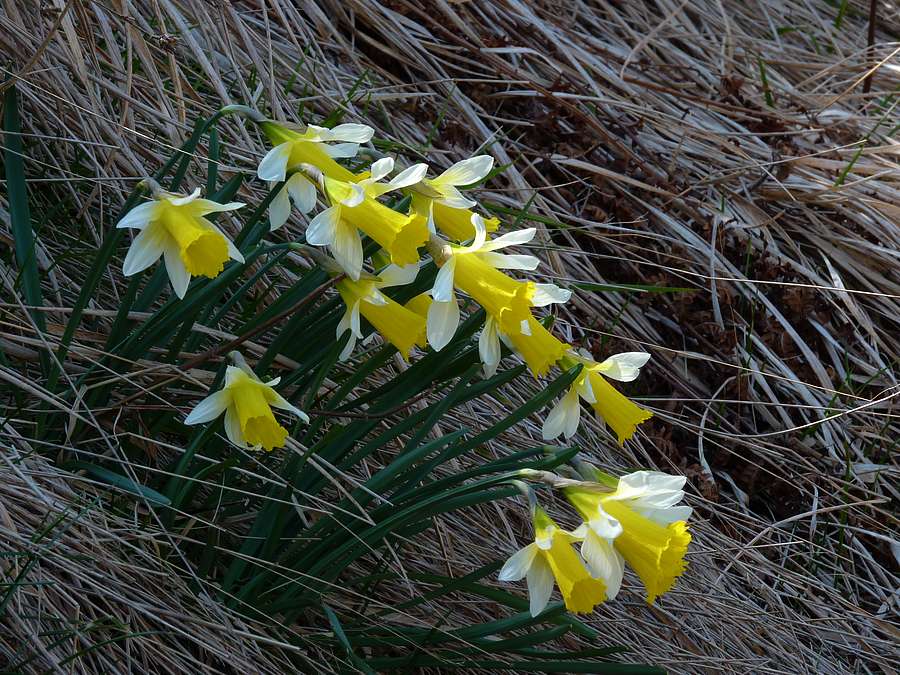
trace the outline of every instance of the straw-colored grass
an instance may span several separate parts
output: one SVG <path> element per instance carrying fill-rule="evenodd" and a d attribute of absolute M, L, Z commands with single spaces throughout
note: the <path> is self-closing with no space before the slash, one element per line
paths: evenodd
<path fill-rule="evenodd" d="M 136 181 L 152 172 L 188 136 L 194 120 L 232 102 L 253 105 L 280 119 L 311 119 L 342 106 L 348 120 L 368 122 L 411 162 L 424 155 L 443 166 L 483 148 L 508 168 L 477 195 L 506 219 L 538 226 L 537 250 L 547 276 L 577 292 L 555 323 L 571 342 L 604 353 L 645 348 L 654 355 L 644 377 L 628 389 L 656 414 L 623 449 L 594 420 L 582 426 L 578 441 L 596 462 L 620 470 L 640 466 L 687 474 L 696 518 L 688 572 L 653 609 L 630 589 L 588 620 L 613 642 L 632 646 L 632 660 L 660 664 L 674 672 L 892 673 L 897 661 L 898 554 L 896 500 L 900 334 L 900 58 L 900 12 L 893 2 L 876 2 L 874 43 L 867 40 L 869 3 L 791 0 L 611 2 L 313 2 L 61 1 L 49 3 L 7 2 L 0 12 L 2 75 L 20 91 L 39 263 L 45 274 L 46 332 L 37 332 L 24 308 L 0 189 L 0 537 L 4 584 L 32 563 L 35 567 L 0 612 L 0 664 L 29 654 L 28 672 L 280 672 L 289 650 L 277 631 L 303 634 L 304 627 L 251 624 L 220 607 L 159 558 L 158 546 L 178 548 L 177 537 L 148 525 L 143 513 L 104 512 L 91 485 L 53 466 L 54 448 L 40 445 L 27 408 L 55 403 L 33 374 L 41 350 L 56 343 L 98 245 Z M 404 566 L 460 575 L 514 551 L 528 533 L 521 503 L 458 512 L 403 552 Z M 124 287 L 119 268 L 111 267 L 88 311 L 91 329 L 78 333 L 64 370 L 75 375 L 95 360 Z M 252 171 L 264 148 L 253 129 L 230 117 L 220 125 L 224 153 L 219 172 Z M 495 606 L 462 598 L 439 606 L 454 626 L 494 618 Z M 91 421 L 93 436 L 114 445 L 122 410 L 71 412 Z M 41 228 L 42 218 L 61 202 L 72 213 L 72 230 Z M 488 399 L 469 406 L 466 424 L 487 424 L 500 404 Z M 164 398 L 151 392 L 139 405 L 187 409 L 175 386 Z M 541 437 L 537 418 L 504 439 L 511 446 Z M 259 203 L 266 186 L 248 180 L 240 198 Z M 390 591 L 401 601 L 410 591 L 400 584 Z M 150 467 L 159 448 L 147 443 Z M 58 518 L 64 524 L 40 536 Z"/>

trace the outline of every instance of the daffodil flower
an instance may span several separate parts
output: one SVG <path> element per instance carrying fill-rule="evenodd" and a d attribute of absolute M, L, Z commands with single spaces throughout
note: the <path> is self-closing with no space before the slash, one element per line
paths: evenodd
<path fill-rule="evenodd" d="M 453 208 L 471 208 L 477 203 L 463 196 L 458 188 L 476 183 L 484 179 L 490 172 L 493 166 L 493 158 L 488 155 L 480 155 L 457 162 L 433 179 L 426 178 L 423 171 L 421 181 L 413 186 L 414 190 L 434 201 Z"/>
<path fill-rule="evenodd" d="M 288 177 L 288 172 L 302 164 L 312 165 L 325 175 L 337 180 L 353 181 L 357 178 L 351 171 L 336 162 L 334 158 L 351 158 L 357 154 L 360 143 L 368 142 L 374 134 L 373 128 L 360 124 L 342 124 L 330 129 L 313 125 L 302 128 L 295 128 L 290 125 L 269 120 L 257 122 L 274 147 L 263 158 L 258 167 L 257 174 L 260 179 L 268 181 L 270 185 L 287 180 L 269 206 L 270 230 L 275 230 L 284 225 L 290 215 L 292 202 L 301 213 L 309 213 L 316 205 L 316 187 L 302 172 L 296 172 Z"/>
<path fill-rule="evenodd" d="M 244 262 L 242 254 L 214 223 L 203 217 L 209 214 L 235 210 L 243 207 L 244 203 L 234 202 L 223 204 L 199 197 L 199 188 L 187 196 L 166 192 L 155 187 L 153 199 L 132 209 L 117 223 L 116 228 L 131 228 L 139 230 L 130 247 L 123 265 L 123 274 L 130 276 L 144 270 L 163 256 L 167 272 L 176 295 L 180 298 L 184 297 L 192 276 L 216 277 L 229 259 Z"/>
<path fill-rule="evenodd" d="M 500 249 L 529 242 L 535 234 L 534 228 L 509 233 L 488 241 L 483 218 L 473 213 L 472 222 L 476 235 L 472 243 L 466 246 L 445 245 L 440 247 L 432 240 L 432 247 L 435 259 L 440 266 L 431 294 L 433 299 L 428 316 L 428 342 L 438 351 L 448 344 L 457 329 L 460 316 L 455 291 L 460 290 L 474 299 L 496 323 L 486 327 L 480 340 L 482 354 L 489 371 L 499 360 L 499 334 L 512 335 L 530 330 L 530 308 L 567 300 L 570 294 L 552 284 L 540 284 L 518 281 L 499 271 L 503 269 L 534 270 L 540 262 L 535 256 L 496 253 Z"/>
<path fill-rule="evenodd" d="M 210 421 L 225 413 L 225 432 L 230 441 L 239 447 L 270 450 L 284 445 L 289 432 L 275 420 L 272 408 L 289 411 L 305 422 L 309 421 L 308 416 L 277 393 L 274 388 L 279 383 L 280 377 L 263 383 L 237 353 L 232 353 L 237 366 L 227 366 L 224 387 L 201 401 L 185 419 L 185 424 L 192 425 Z"/>
<path fill-rule="evenodd" d="M 533 511 L 533 521 L 535 532 L 535 541 L 517 552 L 505 563 L 499 574 L 499 581 L 516 581 L 527 578 L 531 616 L 536 616 L 544 610 L 549 601 L 555 581 L 562 595 L 567 609 L 577 613 L 588 613 L 606 599 L 606 587 L 602 580 L 593 578 L 572 544 L 580 539 L 573 534 L 560 528 L 542 508 L 536 507 Z"/>
<path fill-rule="evenodd" d="M 476 214 L 471 210 L 477 203 L 463 196 L 458 188 L 476 183 L 487 177 L 493 166 L 493 158 L 487 155 L 480 155 L 456 163 L 434 179 L 426 179 L 427 166 L 423 164 L 414 165 L 407 170 L 418 176 L 419 180 L 411 184 L 405 191 L 411 198 L 411 208 L 413 213 L 426 220 L 430 233 L 439 230 L 451 239 L 458 242 L 470 240 L 477 235 L 472 223 L 472 217 Z M 500 221 L 495 217 L 482 218 L 487 232 L 495 232 L 499 227 Z"/>
<path fill-rule="evenodd" d="M 692 512 L 690 507 L 678 504 L 684 497 L 685 477 L 650 471 L 639 471 L 620 477 L 614 491 L 604 490 L 599 483 L 564 488 L 564 494 L 585 521 L 573 534 L 583 540 L 581 552 L 592 574 L 605 581 L 610 599 L 615 597 L 620 589 L 625 561 L 635 570 L 647 590 L 647 602 L 652 604 L 658 596 L 669 590 L 685 569 L 684 557 L 691 538 L 686 523 Z M 601 474 L 588 465 L 589 478 L 601 479 Z"/>
<path fill-rule="evenodd" d="M 388 266 L 377 277 L 361 278 L 358 282 L 345 278 L 335 284 L 347 308 L 337 327 L 338 339 L 349 329 L 351 337 L 340 356 L 341 361 L 347 359 L 354 349 L 356 340 L 363 338 L 360 323 L 360 315 L 366 318 L 385 339 L 396 347 L 404 359 L 408 360 L 414 345 L 425 346 L 425 321 L 422 315 L 384 295 L 380 290 L 389 287 L 408 284 L 414 280 L 418 270 L 417 264 L 404 267 Z"/>
<path fill-rule="evenodd" d="M 620 444 L 632 437 L 638 425 L 651 417 L 651 412 L 637 405 L 616 390 L 605 378 L 626 382 L 634 380 L 651 355 L 641 352 L 628 352 L 612 356 L 601 363 L 596 363 L 587 352 L 577 353 L 570 351 L 561 360 L 561 367 L 568 369 L 579 363 L 584 367 L 581 373 L 563 397 L 549 413 L 543 425 L 542 434 L 546 441 L 562 435 L 569 439 L 576 433 L 580 419 L 580 398 L 590 404 L 596 412 L 616 434 Z"/>
<path fill-rule="evenodd" d="M 306 233 L 306 243 L 317 246 L 328 246 L 333 256 L 351 279 L 358 280 L 362 269 L 363 253 L 360 229 L 376 242 L 389 254 L 392 264 L 403 266 L 417 263 L 419 259 L 418 249 L 429 239 L 427 229 L 420 219 L 400 213 L 375 200 L 370 194 L 377 193 L 384 185 L 377 180 L 384 177 L 384 163 L 370 183 L 340 181 L 324 176 L 322 180 L 323 188 L 329 199 L 331 206 L 318 214 L 310 221 Z"/>

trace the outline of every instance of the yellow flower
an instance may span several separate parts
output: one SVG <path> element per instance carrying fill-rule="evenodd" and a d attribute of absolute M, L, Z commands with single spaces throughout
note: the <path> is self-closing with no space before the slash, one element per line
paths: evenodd
<path fill-rule="evenodd" d="M 266 120 L 258 123 L 273 147 L 264 157 L 258 168 L 258 177 L 263 180 L 280 182 L 285 180 L 288 170 L 304 163 L 315 166 L 325 175 L 338 180 L 353 181 L 356 176 L 350 171 L 336 162 L 334 158 L 351 158 L 357 154 L 360 143 L 367 143 L 372 137 L 375 131 L 370 127 L 360 124 L 342 124 L 329 129 L 309 124 L 305 129 L 293 128 L 287 124 Z M 327 145 L 334 141 L 339 141 L 337 145 Z"/>
<path fill-rule="evenodd" d="M 581 362 L 583 370 L 566 394 L 549 413 L 544 423 L 542 433 L 546 441 L 564 434 L 566 438 L 571 438 L 577 430 L 580 419 L 579 397 L 586 401 L 616 434 L 620 445 L 632 437 L 638 425 L 653 416 L 652 412 L 640 407 L 612 387 L 605 377 L 627 382 L 636 379 L 640 369 L 649 359 L 649 354 L 641 352 L 631 352 L 615 355 L 601 363 L 597 363 L 584 351 L 581 355 L 571 351 L 560 360 L 561 367 L 568 369 Z"/>
<path fill-rule="evenodd" d="M 269 120 L 261 120 L 258 124 L 274 147 L 262 158 L 257 171 L 258 178 L 269 182 L 271 187 L 274 183 L 286 181 L 284 186 L 273 199 L 269 208 L 270 230 L 274 231 L 284 225 L 290 215 L 292 201 L 301 213 L 308 213 L 316 206 L 316 186 L 301 171 L 288 176 L 289 172 L 302 164 L 311 165 L 330 178 L 345 181 L 356 181 L 359 177 L 335 161 L 335 158 L 350 158 L 357 154 L 360 143 L 369 142 L 374 132 L 373 128 L 359 124 L 342 124 L 330 129 L 312 125 L 299 129 Z M 335 144 L 328 144 L 334 141 L 340 141 Z"/>
<path fill-rule="evenodd" d="M 624 560 L 635 570 L 647 590 L 647 602 L 652 604 L 658 596 L 670 590 L 687 565 L 684 558 L 691 539 L 686 522 L 691 513 L 691 507 L 676 505 L 683 499 L 685 478 L 657 472 L 639 471 L 621 477 L 614 491 L 603 490 L 598 484 L 564 488 L 564 494 L 586 522 L 574 534 L 584 540 L 581 552 L 593 574 L 605 580 L 611 598 L 615 597 L 621 584 Z M 589 467 L 597 478 L 596 469 Z"/>
<path fill-rule="evenodd" d="M 427 317 L 428 311 L 432 302 L 430 292 L 426 291 L 412 298 L 406 303 L 406 307 L 424 318 Z"/>
<path fill-rule="evenodd" d="M 535 532 L 535 541 L 514 554 L 505 564 L 499 574 L 499 581 L 516 581 L 526 577 L 529 591 L 530 609 L 532 616 L 536 616 L 542 612 L 548 603 L 555 580 L 568 610 L 577 613 L 590 613 L 596 605 L 606 600 L 606 588 L 603 581 L 593 578 L 571 543 L 579 540 L 573 534 L 559 528 L 543 509 L 535 507 L 533 517 Z"/>
<path fill-rule="evenodd" d="M 418 249 L 428 241 L 427 227 L 419 219 L 394 211 L 369 196 L 364 186 L 325 177 L 324 184 L 331 206 L 318 214 L 311 220 L 306 233 L 307 244 L 328 247 L 347 275 L 358 281 L 362 266 L 362 245 L 359 233 L 360 229 L 374 240 L 388 253 L 393 264 L 403 266 L 417 263 L 419 259 Z"/>
<path fill-rule="evenodd" d="M 385 339 L 396 347 L 404 359 L 408 360 L 413 347 L 417 345 L 425 348 L 425 320 L 422 315 L 384 295 L 379 289 L 410 283 L 414 280 L 418 269 L 415 264 L 404 268 L 389 266 L 377 277 L 353 281 L 347 278 L 341 280 L 336 285 L 347 309 L 337 328 L 337 338 L 341 337 L 348 329 L 352 336 L 340 356 L 341 360 L 347 359 L 353 350 L 356 340 L 363 337 L 360 324 L 360 313 Z"/>
<path fill-rule="evenodd" d="M 309 421 L 308 416 L 279 395 L 274 388 L 279 382 L 279 378 L 263 383 L 237 354 L 238 366 L 228 366 L 223 389 L 203 399 L 185 419 L 185 424 L 190 425 L 211 421 L 225 411 L 225 431 L 230 441 L 239 447 L 263 448 L 268 451 L 284 445 L 289 432 L 277 422 L 272 411 L 273 407 L 292 412 L 305 422 Z"/>
<path fill-rule="evenodd" d="M 245 260 L 240 252 L 217 226 L 204 217 L 211 213 L 224 212 L 242 208 L 244 204 L 236 202 L 224 204 L 199 198 L 199 188 L 187 196 L 160 191 L 156 192 L 153 199 L 132 209 L 117 224 L 117 228 L 132 228 L 140 230 L 128 251 L 123 266 L 123 274 L 130 276 L 146 269 L 163 255 L 167 272 L 177 297 L 184 298 L 191 276 L 216 277 L 224 268 L 225 262 L 230 258 L 240 262 Z"/>
<path fill-rule="evenodd" d="M 527 329 L 503 335 L 512 348 L 525 362 L 535 377 L 541 377 L 566 354 L 570 346 L 562 342 L 550 333 L 540 322 L 530 316 L 527 320 Z"/>
<path fill-rule="evenodd" d="M 466 208 L 453 208 L 440 202 L 436 202 L 421 193 L 409 191 L 411 198 L 411 208 L 413 213 L 426 220 L 432 222 L 435 227 L 451 239 L 460 242 L 469 240 L 475 237 L 475 229 L 472 223 L 473 210 Z M 499 228 L 500 220 L 493 217 L 484 219 L 485 228 L 488 233 L 494 232 Z"/>
<path fill-rule="evenodd" d="M 459 322 L 459 312 L 455 294 L 457 289 L 473 298 L 496 323 L 496 328 L 483 333 L 484 345 L 490 345 L 493 356 L 499 357 L 498 334 L 513 336 L 530 329 L 531 308 L 568 300 L 570 293 L 551 284 L 539 284 L 529 281 L 519 281 L 503 273 L 501 269 L 535 269 L 539 262 L 534 256 L 501 254 L 498 250 L 530 241 L 536 231 L 532 228 L 506 234 L 488 241 L 483 219 L 475 213 L 471 220 L 477 234 L 472 243 L 466 246 L 445 245 L 439 249 L 437 237 L 430 242 L 433 257 L 440 268 L 431 292 L 434 301 L 430 308 L 428 318 L 428 341 L 435 350 L 440 350 L 452 339 Z M 485 361 L 487 371 L 497 365 Z"/>

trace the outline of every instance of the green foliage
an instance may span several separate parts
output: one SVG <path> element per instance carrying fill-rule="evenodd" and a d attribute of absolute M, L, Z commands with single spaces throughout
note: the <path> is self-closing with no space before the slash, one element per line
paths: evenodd
<path fill-rule="evenodd" d="M 473 336 L 483 317 L 471 315 L 448 346 L 398 370 L 391 362 L 396 350 L 388 345 L 360 353 L 350 365 L 337 362 L 343 341 L 333 339 L 343 307 L 320 268 L 292 269 L 298 280 L 267 303 L 256 292 L 272 265 L 283 264 L 291 245 L 265 243 L 267 206 L 278 187 L 247 216 L 235 241 L 247 262 L 229 264 L 217 278 L 195 280 L 184 301 L 170 296 L 162 267 L 136 275 L 127 284 L 101 356 L 71 386 L 62 386 L 58 367 L 46 381 L 51 393 L 74 407 L 75 390 L 89 388 L 80 406 L 102 418 L 113 402 L 122 415 L 119 426 L 138 422 L 128 405 L 154 394 L 173 399 L 187 387 L 195 392 L 183 403 L 189 407 L 206 393 L 175 373 L 145 385 L 120 376 L 140 361 L 216 370 L 212 388 L 219 388 L 224 371 L 221 345 L 196 329 L 201 326 L 257 338 L 267 349 L 254 365 L 261 377 L 267 370 L 281 376 L 280 394 L 311 414 L 310 426 L 295 425 L 288 448 L 267 454 L 240 451 L 224 440 L 221 421 L 189 428 L 170 409 L 138 412 L 146 434 L 180 450 L 149 461 L 146 443 L 136 434 L 118 434 L 117 454 L 90 452 L 97 442 L 94 428 L 60 413 L 48 414 L 43 433 L 49 447 L 63 447 L 63 465 L 107 486 L 116 494 L 108 509 L 139 500 L 148 525 L 161 526 L 180 536 L 181 548 L 162 550 L 172 566 L 227 607 L 276 626 L 298 623 L 322 627 L 309 639 L 362 672 L 404 671 L 428 667 L 544 672 L 655 673 L 655 669 L 608 662 L 623 647 L 603 645 L 600 636 L 555 604 L 537 618 L 527 613 L 527 600 L 485 582 L 499 567 L 496 561 L 458 579 L 426 572 L 406 550 L 433 528 L 436 519 L 518 494 L 509 481 L 521 467 L 550 470 L 573 458 L 575 448 L 541 446 L 504 451 L 485 461 L 484 446 L 558 395 L 576 378 L 578 368 L 562 374 L 519 407 L 513 406 L 488 429 L 454 428 L 435 434 L 451 412 L 482 396 L 503 397 L 501 389 L 522 375 L 524 366 L 482 380 Z M 9 88 L 5 102 L 6 174 L 23 287 L 30 304 L 42 305 L 19 140 L 15 88 Z M 244 176 L 220 176 L 218 161 L 221 140 L 212 119 L 198 121 L 190 138 L 154 177 L 172 190 L 182 189 L 197 147 L 208 141 L 207 187 L 211 198 L 224 203 L 236 195 Z M 54 354 L 64 362 L 85 310 L 123 246 L 123 231 L 110 229 L 97 252 Z M 498 620 L 460 628 L 434 621 L 432 602 L 459 595 L 490 600 L 498 606 Z M 391 607 L 383 589 L 400 582 L 413 584 L 414 598 Z M 567 650 L 557 641 L 570 632 L 592 641 L 591 648 Z M 143 198 L 140 186 L 125 202 L 123 215 Z M 133 321 L 134 311 L 151 313 L 145 321 Z M 279 640 L 299 640 L 293 633 L 280 634 Z M 2 611 L 12 589 L 0 601 Z M 397 623 L 397 611 L 408 617 Z"/>

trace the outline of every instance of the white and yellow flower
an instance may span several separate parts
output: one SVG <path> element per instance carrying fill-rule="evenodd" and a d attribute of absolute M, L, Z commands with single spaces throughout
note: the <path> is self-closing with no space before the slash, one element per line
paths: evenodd
<path fill-rule="evenodd" d="M 336 337 L 340 338 L 348 330 L 352 336 L 339 357 L 342 361 L 350 356 L 358 339 L 362 339 L 360 316 L 364 317 L 385 339 L 396 347 L 404 360 L 408 360 L 414 345 L 425 347 L 425 318 L 413 309 L 400 304 L 382 293 L 380 289 L 409 284 L 414 280 L 418 271 L 417 264 L 404 267 L 388 266 L 376 277 L 368 277 L 355 281 L 345 277 L 336 284 L 347 309 L 337 327 Z"/>
<path fill-rule="evenodd" d="M 427 227 L 418 218 L 400 213 L 377 201 L 371 195 L 392 189 L 394 185 L 377 182 L 385 176 L 386 161 L 368 182 L 349 182 L 337 180 L 324 176 L 322 181 L 330 206 L 316 215 L 309 223 L 306 233 L 306 241 L 311 245 L 328 247 L 337 262 L 351 279 L 358 280 L 362 269 L 363 254 L 360 230 L 377 242 L 387 253 L 392 263 L 399 266 L 415 264 L 419 261 L 418 249 L 428 241 Z"/>
<path fill-rule="evenodd" d="M 572 544 L 580 539 L 573 534 L 560 528 L 542 508 L 536 507 L 533 511 L 533 521 L 535 532 L 535 541 L 517 552 L 505 563 L 499 574 L 499 581 L 516 581 L 527 578 L 531 616 L 536 616 L 544 610 L 549 601 L 555 581 L 560 590 L 567 609 L 577 613 L 588 613 L 606 599 L 606 587 L 603 581 L 592 576 Z"/>
<path fill-rule="evenodd" d="M 192 425 L 210 421 L 225 413 L 225 432 L 230 441 L 239 447 L 270 450 L 284 445 L 289 432 L 275 420 L 272 408 L 289 411 L 305 422 L 309 421 L 308 416 L 277 393 L 274 388 L 280 381 L 280 377 L 267 382 L 261 381 L 239 355 L 233 355 L 237 365 L 227 367 L 224 387 L 201 401 L 185 419 L 185 424 Z"/>
<path fill-rule="evenodd" d="M 605 378 L 626 382 L 633 381 L 650 358 L 649 354 L 642 352 L 628 352 L 612 356 L 601 363 L 595 362 L 587 352 L 577 353 L 570 351 L 561 360 L 561 367 L 568 369 L 579 363 L 583 366 L 581 373 L 547 416 L 543 425 L 542 434 L 546 441 L 562 435 L 569 439 L 576 433 L 580 419 L 580 398 L 590 404 L 596 412 L 616 434 L 620 444 L 632 437 L 638 425 L 653 416 L 651 412 L 637 405 L 616 390 Z"/>
<path fill-rule="evenodd" d="M 270 185 L 287 180 L 284 186 L 275 197 L 269 206 L 270 230 L 276 230 L 285 224 L 291 212 L 291 200 L 301 213 L 309 213 L 316 205 L 316 187 L 302 172 L 295 172 L 288 177 L 288 173 L 301 164 L 313 165 L 327 177 L 344 181 L 355 181 L 357 177 L 350 170 L 336 162 L 335 158 L 352 158 L 357 154 L 360 144 L 370 141 L 375 131 L 370 127 L 360 124 L 340 124 L 331 129 L 312 125 L 302 128 L 294 128 L 287 124 L 265 120 L 258 123 L 274 147 L 263 157 L 258 167 L 257 174 L 260 179 L 269 181 Z"/>
<path fill-rule="evenodd" d="M 199 197 L 199 188 L 187 196 L 156 190 L 153 199 L 132 209 L 117 224 L 116 228 L 131 228 L 139 230 L 130 247 L 123 265 L 123 274 L 130 276 L 144 270 L 163 256 L 167 272 L 176 295 L 180 298 L 184 297 L 192 276 L 216 277 L 229 259 L 244 262 L 242 254 L 215 224 L 204 217 L 208 214 L 235 210 L 243 207 L 244 203 L 234 202 L 223 204 Z"/>
<path fill-rule="evenodd" d="M 516 280 L 501 272 L 500 269 L 533 270 L 540 264 L 535 256 L 497 253 L 501 249 L 530 242 L 536 231 L 532 228 L 505 234 L 495 239 L 488 240 L 483 218 L 474 213 L 471 220 L 476 233 L 473 242 L 466 246 L 447 245 L 441 246 L 434 245 L 435 261 L 440 267 L 431 294 L 433 299 L 428 316 L 428 343 L 438 351 L 449 343 L 456 331 L 460 317 L 455 290 L 462 291 L 474 299 L 496 323 L 488 325 L 480 340 L 482 355 L 489 370 L 496 367 L 499 356 L 499 334 L 516 335 L 530 330 L 531 308 L 557 302 L 565 302 L 571 294 L 554 285 Z"/>
<path fill-rule="evenodd" d="M 621 477 L 611 492 L 599 483 L 564 488 L 564 494 L 585 521 L 573 534 L 583 540 L 581 553 L 593 575 L 604 580 L 610 598 L 615 598 L 621 585 L 625 561 L 631 566 L 642 580 L 647 592 L 647 602 L 652 604 L 658 596 L 669 590 L 685 569 L 684 557 L 691 538 L 686 523 L 692 512 L 690 507 L 678 504 L 684 497 L 685 477 L 650 471 L 639 471 Z M 606 477 L 589 465 L 586 470 L 594 475 L 586 477 L 608 484 Z"/>
<path fill-rule="evenodd" d="M 498 339 L 502 341 L 525 362 L 529 369 L 536 378 L 546 374 L 570 349 L 569 345 L 560 341 L 532 316 L 522 326 L 520 332 L 506 333 L 499 332 L 498 322 L 491 320 L 487 321 L 479 339 L 479 349 L 486 375 L 493 374 L 499 362 L 500 350 Z M 566 302 L 571 293 L 550 284 L 537 284 L 537 286 L 553 286 L 550 290 L 538 288 L 533 301 L 535 306 L 543 306 L 552 302 Z"/>

